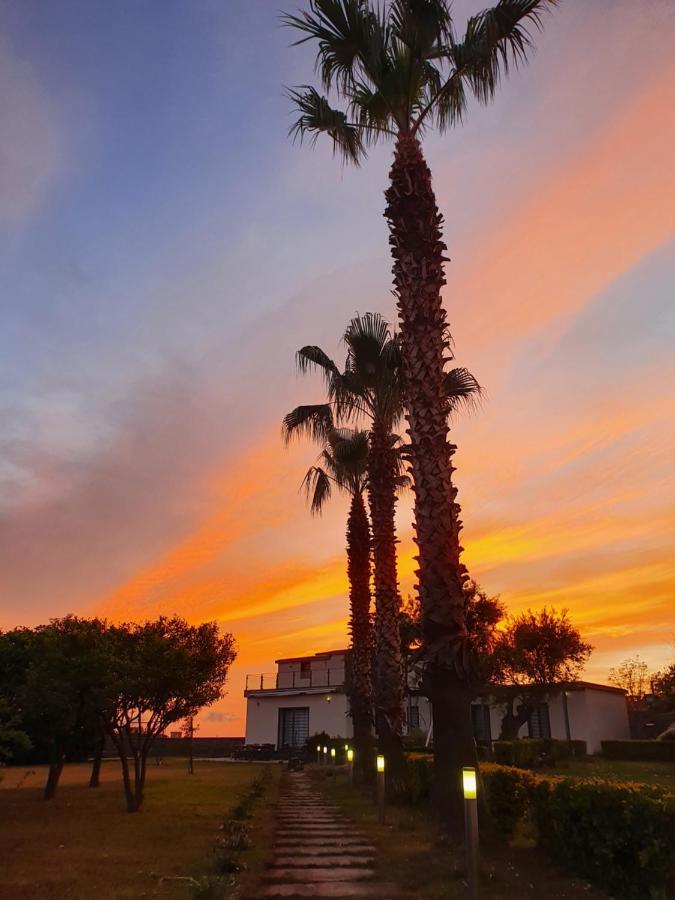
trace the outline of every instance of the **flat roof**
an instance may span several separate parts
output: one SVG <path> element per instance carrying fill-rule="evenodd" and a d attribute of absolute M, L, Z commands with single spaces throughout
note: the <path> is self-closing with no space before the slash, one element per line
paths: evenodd
<path fill-rule="evenodd" d="M 344 655 L 348 653 L 349 649 L 340 649 L 338 650 L 334 650 L 303 656 L 288 658 L 284 658 L 275 660 L 275 664 L 294 662 L 310 661 L 316 659 L 322 659 L 337 655 Z"/>

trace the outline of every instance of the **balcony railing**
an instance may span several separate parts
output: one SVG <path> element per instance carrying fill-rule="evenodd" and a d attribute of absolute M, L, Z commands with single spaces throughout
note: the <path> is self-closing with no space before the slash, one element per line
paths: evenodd
<path fill-rule="evenodd" d="M 250 674 L 246 675 L 246 691 L 255 691 L 318 688 L 333 688 L 343 686 L 345 682 L 345 668 L 337 669 L 324 669 L 303 673 L 296 671 L 270 673 Z"/>

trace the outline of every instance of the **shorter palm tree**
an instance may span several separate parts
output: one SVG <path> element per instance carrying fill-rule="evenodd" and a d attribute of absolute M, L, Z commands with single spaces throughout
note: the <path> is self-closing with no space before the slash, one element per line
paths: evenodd
<path fill-rule="evenodd" d="M 374 589 L 376 610 L 375 627 L 376 653 L 374 675 L 375 720 L 380 750 L 387 758 L 387 789 L 395 794 L 403 788 L 404 764 L 402 740 L 404 685 L 399 629 L 400 598 L 397 571 L 395 512 L 397 490 L 408 481 L 401 470 L 403 457 L 408 451 L 395 433 L 403 418 L 406 386 L 398 337 L 379 313 L 367 313 L 353 317 L 343 337 L 347 352 L 343 370 L 318 346 L 305 346 L 296 354 L 300 371 L 319 370 L 324 377 L 329 403 L 297 407 L 283 420 L 288 433 L 304 433 L 320 440 L 335 419 L 339 424 L 366 422 L 369 428 L 368 495 L 372 527 Z M 480 392 L 480 386 L 466 369 L 456 368 L 445 374 L 446 417 L 462 404 L 471 403 Z"/>
<path fill-rule="evenodd" d="M 367 467 L 369 448 L 367 432 L 332 428 L 332 415 L 325 418 L 320 436 L 323 446 L 317 465 L 310 467 L 302 482 L 309 501 L 312 514 L 320 514 L 325 504 L 330 499 L 334 487 L 351 497 L 346 533 L 347 571 L 349 586 L 349 626 L 351 650 L 348 671 L 348 689 L 356 752 L 356 773 L 363 780 L 369 780 L 373 769 L 374 746 L 372 736 L 373 687 L 372 682 L 373 632 L 370 583 L 371 573 L 371 533 L 364 498 L 367 482 Z M 295 432 L 288 422 L 290 415 L 284 419 L 284 436 L 288 441 Z"/>

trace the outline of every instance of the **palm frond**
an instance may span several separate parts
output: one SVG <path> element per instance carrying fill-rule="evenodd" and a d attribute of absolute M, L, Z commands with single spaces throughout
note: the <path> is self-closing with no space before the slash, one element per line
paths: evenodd
<path fill-rule="evenodd" d="M 301 484 L 301 489 L 304 489 L 307 498 L 310 502 L 310 510 L 313 515 L 320 514 L 324 505 L 331 496 L 332 489 L 331 480 L 327 472 L 319 466 L 312 466 L 306 474 Z"/>
<path fill-rule="evenodd" d="M 434 85 L 432 76 L 428 78 L 424 89 L 425 97 L 412 129 L 413 134 L 424 128 L 427 118 L 432 119 L 441 131 L 461 120 L 466 107 L 465 82 L 480 102 L 486 102 L 493 97 L 502 76 L 508 73 L 512 65 L 516 67 L 526 61 L 533 44 L 528 25 L 541 29 L 543 11 L 558 4 L 558 0 L 498 0 L 497 5 L 469 18 L 462 42 L 453 41 L 437 55 L 430 58 L 443 60 L 451 66 L 451 72 L 440 88 Z"/>
<path fill-rule="evenodd" d="M 493 96 L 502 76 L 507 75 L 512 64 L 516 67 L 526 62 L 533 45 L 528 24 L 540 29 L 543 9 L 556 5 L 559 0 L 500 0 L 493 8 L 485 10 L 468 20 L 464 38 L 461 43 L 453 45 L 451 52 L 452 59 L 458 72 L 463 72 L 479 102 L 488 102 Z"/>
<path fill-rule="evenodd" d="M 333 360 L 319 347 L 315 345 L 306 345 L 299 350 L 296 354 L 296 362 L 299 373 L 304 374 L 311 370 L 320 369 L 326 377 L 330 378 L 340 374 L 339 370 Z"/>
<path fill-rule="evenodd" d="M 294 437 L 300 438 L 306 436 L 315 441 L 324 442 L 332 431 L 334 427 L 333 413 L 330 404 L 325 404 L 306 405 L 298 406 L 284 417 L 282 424 L 282 433 L 285 443 L 289 444 Z"/>
<path fill-rule="evenodd" d="M 452 18 L 449 5 L 445 0 L 393 0 L 390 7 L 389 20 L 392 32 L 396 39 L 414 51 L 418 56 L 423 57 L 433 52 L 434 46 L 452 43 L 453 39 Z"/>
<path fill-rule="evenodd" d="M 455 368 L 446 373 L 444 381 L 445 392 L 448 399 L 450 411 L 454 411 L 463 405 L 469 408 L 474 408 L 479 402 L 483 394 L 483 389 L 473 375 L 465 368 Z"/>
<path fill-rule="evenodd" d="M 282 24 L 300 31 L 304 35 L 294 43 L 299 44 L 315 39 L 318 43 L 316 66 L 325 90 L 329 91 L 335 82 L 342 93 L 346 92 L 360 70 L 367 68 L 382 41 L 380 32 L 383 21 L 360 0 L 309 0 L 309 11 L 300 15 L 282 14 L 281 19 Z"/>
<path fill-rule="evenodd" d="M 321 133 L 327 134 L 332 140 L 334 155 L 340 155 L 344 161 L 359 165 L 366 154 L 360 127 L 348 122 L 346 114 L 342 111 L 332 107 L 327 98 L 321 95 L 311 86 L 304 86 L 299 89 L 290 89 L 286 92 L 301 114 L 289 130 L 289 135 L 301 142 L 308 138 L 313 146 Z"/>

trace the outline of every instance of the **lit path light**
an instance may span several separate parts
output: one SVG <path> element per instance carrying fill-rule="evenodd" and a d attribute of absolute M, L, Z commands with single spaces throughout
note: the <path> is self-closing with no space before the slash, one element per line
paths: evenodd
<path fill-rule="evenodd" d="M 376 759 L 377 781 L 378 820 L 380 824 L 384 824 L 385 820 L 385 757 L 379 754 Z"/>
<path fill-rule="evenodd" d="M 354 750 L 348 747 L 347 752 L 347 757 L 349 776 L 350 780 L 353 781 L 354 773 Z"/>
<path fill-rule="evenodd" d="M 327 746 L 323 746 L 323 761 L 324 765 L 327 764 L 327 758 L 328 750 Z"/>
<path fill-rule="evenodd" d="M 321 745 L 316 745 L 317 764 L 321 764 Z"/>
<path fill-rule="evenodd" d="M 332 747 L 330 752 L 332 764 L 335 765 L 337 761 L 336 758 L 336 748 Z"/>
<path fill-rule="evenodd" d="M 465 827 L 467 862 L 467 877 L 470 900 L 478 900 L 478 865 L 479 843 L 477 808 L 477 784 L 476 769 L 468 767 L 462 769 L 462 777 L 465 814 Z"/>

